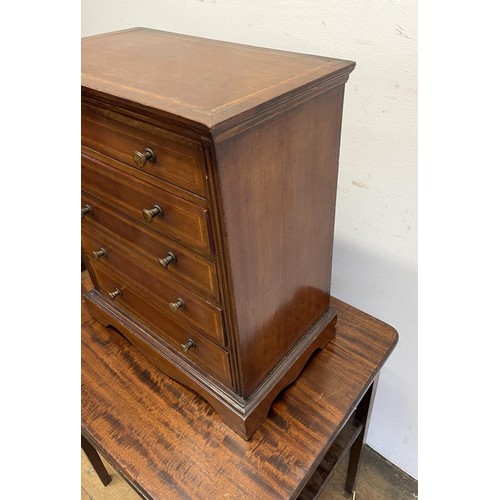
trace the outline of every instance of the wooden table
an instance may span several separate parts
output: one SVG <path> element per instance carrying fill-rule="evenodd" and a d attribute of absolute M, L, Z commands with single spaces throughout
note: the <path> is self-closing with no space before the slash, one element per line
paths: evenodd
<path fill-rule="evenodd" d="M 82 308 L 82 444 L 87 455 L 105 483 L 108 478 L 105 469 L 100 469 L 95 447 L 143 498 L 162 499 L 186 498 L 205 499 L 259 499 L 314 498 L 350 449 L 346 488 L 349 492 L 354 489 L 377 380 L 381 368 L 397 343 L 398 334 L 392 327 L 332 297 L 332 304 L 338 312 L 338 333 L 327 348 L 314 355 L 299 378 L 276 399 L 266 421 L 248 442 L 228 428 L 206 402 L 189 390 L 161 373 L 112 328 L 104 328 L 91 318 L 83 303 Z M 85 291 L 91 286 L 87 277 L 81 282 Z"/>

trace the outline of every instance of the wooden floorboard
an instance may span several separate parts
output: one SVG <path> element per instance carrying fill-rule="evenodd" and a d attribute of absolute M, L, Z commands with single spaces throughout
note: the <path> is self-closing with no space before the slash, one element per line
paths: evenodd
<path fill-rule="evenodd" d="M 97 474 L 88 460 L 82 450 L 81 455 L 82 459 L 81 464 L 82 492 L 82 500 L 137 500 L 141 498 L 119 474 L 111 467 L 107 461 L 103 458 L 103 462 L 108 472 L 111 476 L 112 480 L 108 486 L 104 487 Z"/>

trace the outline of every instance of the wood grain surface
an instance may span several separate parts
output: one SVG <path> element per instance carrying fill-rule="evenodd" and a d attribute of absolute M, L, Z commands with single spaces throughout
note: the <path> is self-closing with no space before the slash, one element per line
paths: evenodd
<path fill-rule="evenodd" d="M 310 327 L 326 313 L 329 307 L 340 135 L 343 104 L 343 87 L 337 87 L 265 122 L 218 146 L 217 150 L 221 196 L 224 209 L 227 247 L 225 254 L 231 266 L 235 322 L 242 397 L 249 397 Z"/>
<path fill-rule="evenodd" d="M 335 203 L 344 85 L 356 63 L 350 61 L 242 45 L 141 28 L 88 37 L 82 41 L 82 191 L 100 201 L 83 220 L 84 260 L 97 290 L 108 292 L 102 282 L 115 282 L 121 297 L 111 304 L 105 293 L 89 293 L 89 308 L 102 325 L 113 325 L 160 370 L 203 395 L 235 432 L 249 438 L 267 414 L 274 397 L 297 377 L 311 355 L 328 344 L 335 333 L 336 312 L 329 302 Z M 123 224 L 128 218 L 144 229 L 139 235 L 156 233 L 156 240 L 166 237 L 215 266 L 216 280 L 192 287 L 192 272 L 187 283 L 174 279 L 132 243 L 134 228 Z M 157 344 L 159 312 L 176 301 L 185 305 L 175 317 L 219 345 L 202 351 L 202 338 L 190 361 L 200 354 L 200 371 Z M 85 231 L 95 213 L 113 234 Z M 102 204 L 112 206 L 123 218 L 97 214 Z M 96 248 L 106 248 L 107 256 L 97 262 L 87 259 Z M 146 315 L 151 300 L 159 308 Z M 124 246 L 114 233 L 129 240 Z M 213 295 L 199 294 L 199 287 Z"/>
<path fill-rule="evenodd" d="M 129 175 L 105 163 L 82 154 L 81 159 L 81 180 L 82 190 L 104 201 L 125 213 L 147 227 L 178 240 L 185 245 L 206 253 L 211 253 L 211 247 L 207 219 L 207 210 L 191 203 L 151 184 Z M 151 209 L 155 205 L 160 205 L 164 215 L 159 215 L 150 222 L 146 222 L 142 213 L 143 209 Z"/>
<path fill-rule="evenodd" d="M 218 301 L 219 295 L 217 275 L 213 256 L 201 255 L 188 249 L 181 244 L 135 221 L 110 205 L 82 191 L 82 206 L 88 205 L 92 207 L 93 212 L 91 217 L 87 217 L 84 222 L 84 227 L 91 232 L 97 230 L 106 232 L 112 236 L 114 241 L 118 242 L 143 256 L 155 266 L 159 266 L 165 275 L 169 276 L 173 279 L 196 289 L 202 294 L 206 294 Z M 172 252 L 177 260 L 166 269 L 160 266 L 159 258 L 166 258 L 168 252 Z"/>
<path fill-rule="evenodd" d="M 82 102 L 82 124 L 81 129 L 82 145 L 86 146 L 149 174 L 202 196 L 205 194 L 203 151 L 201 145 L 184 137 L 177 136 L 162 129 L 137 120 L 131 120 L 110 110 L 104 110 L 86 105 Z M 146 147 L 151 148 L 155 154 L 155 162 L 148 161 L 142 167 L 138 167 L 133 160 L 134 151 L 143 152 Z"/>
<path fill-rule="evenodd" d="M 82 302 L 82 433 L 131 484 L 147 498 L 163 499 L 184 498 L 213 499 L 217 498 L 260 499 L 295 498 L 306 484 L 397 343 L 397 333 L 392 327 L 332 297 L 332 304 L 338 312 L 337 335 L 327 348 L 319 352 L 312 358 L 299 378 L 276 399 L 266 420 L 249 441 L 245 441 L 228 428 L 206 402 L 189 390 L 162 374 L 116 331 L 99 325 L 88 313 L 86 305 Z M 85 292 L 92 287 L 87 277 L 82 283 Z"/>
<path fill-rule="evenodd" d="M 153 108 L 204 125 L 207 129 L 258 106 L 268 107 L 275 98 L 281 98 L 295 88 L 317 85 L 323 80 L 343 77 L 345 81 L 354 67 L 354 62 L 324 57 L 279 51 L 140 28 L 84 38 L 82 42 L 82 86 L 86 95 L 110 95 L 146 108 Z"/>
<path fill-rule="evenodd" d="M 199 297 L 195 292 L 173 280 L 164 272 L 162 268 L 129 252 L 112 238 L 96 230 L 91 232 L 82 227 L 82 238 L 83 248 L 95 273 L 104 268 L 109 272 L 122 277 L 124 282 L 136 287 L 142 287 L 151 300 L 161 306 L 167 315 L 173 316 L 176 320 L 187 323 L 220 344 L 224 345 L 224 333 L 222 325 L 222 315 L 220 307 Z M 169 304 L 175 302 L 180 296 L 186 305 L 176 313 L 170 311 Z M 92 258 L 92 251 L 103 247 L 108 255 L 96 261 Z"/>

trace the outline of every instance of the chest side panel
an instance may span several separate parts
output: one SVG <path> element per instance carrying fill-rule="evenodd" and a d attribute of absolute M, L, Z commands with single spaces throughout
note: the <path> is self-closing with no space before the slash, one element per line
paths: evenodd
<path fill-rule="evenodd" d="M 264 122 L 217 146 L 218 169 L 224 216 L 228 257 L 231 269 L 236 321 L 235 335 L 239 354 L 243 397 L 247 397 L 264 379 L 310 327 L 326 313 L 329 303 L 335 206 L 343 93 L 343 85 L 302 103 Z"/>

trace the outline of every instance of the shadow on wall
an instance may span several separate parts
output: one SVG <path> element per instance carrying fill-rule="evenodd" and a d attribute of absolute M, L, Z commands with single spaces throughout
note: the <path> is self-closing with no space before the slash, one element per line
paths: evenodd
<path fill-rule="evenodd" d="M 417 266 L 397 258 L 372 249 L 368 246 L 361 247 L 341 237 L 336 237 L 334 245 L 334 255 L 332 279 L 332 294 L 336 297 L 347 302 L 384 321 L 389 323 L 396 328 L 411 325 L 416 328 L 417 322 Z"/>
<path fill-rule="evenodd" d="M 335 239 L 332 284 L 332 294 L 394 327 L 399 332 L 399 343 L 382 370 L 368 436 L 368 444 L 392 462 L 415 477 L 417 476 L 417 423 L 418 365 L 417 266 L 398 258 L 375 250 L 368 246 L 362 247 L 339 236 Z"/>

